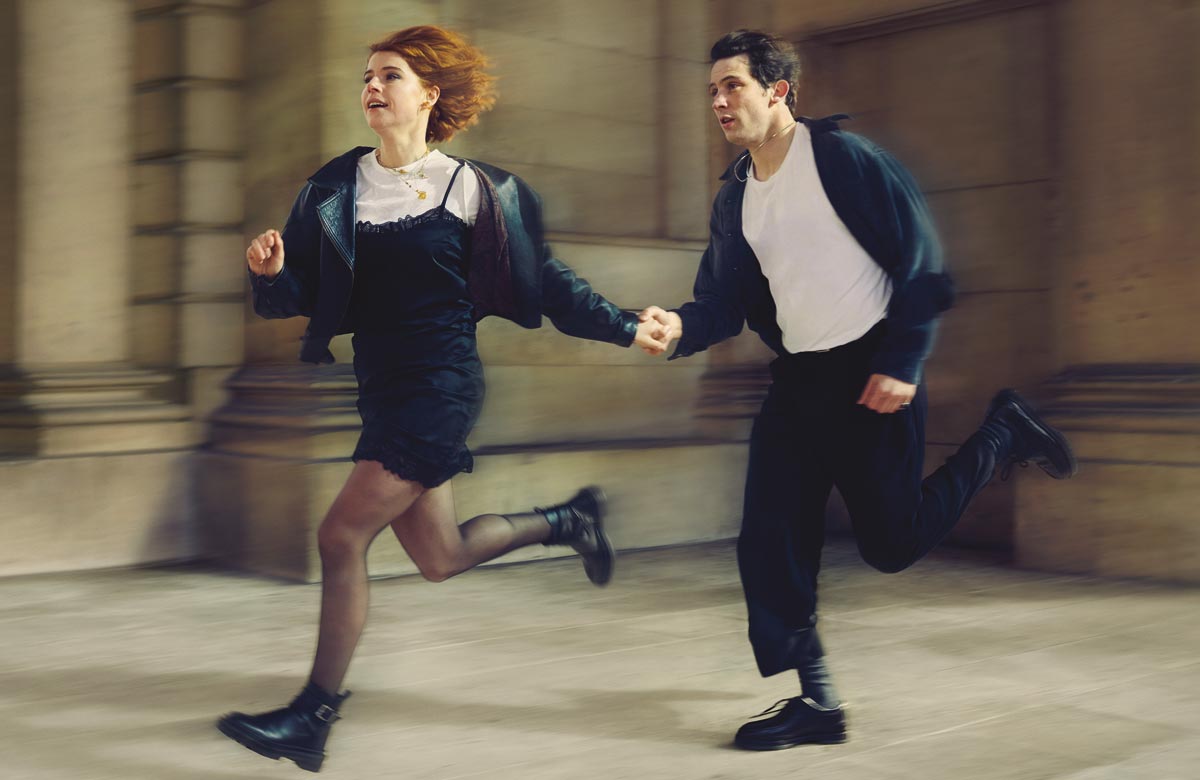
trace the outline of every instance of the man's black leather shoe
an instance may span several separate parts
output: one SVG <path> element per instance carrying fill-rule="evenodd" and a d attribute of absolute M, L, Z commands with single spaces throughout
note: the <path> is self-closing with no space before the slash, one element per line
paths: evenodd
<path fill-rule="evenodd" d="M 591 582 L 599 586 L 607 584 L 611 578 L 615 561 L 614 549 L 603 528 L 606 498 L 603 491 L 597 487 L 586 487 L 566 503 L 534 510 L 545 515 L 552 528 L 552 535 L 544 544 L 549 545 L 569 545 L 582 557 L 586 574 Z"/>
<path fill-rule="evenodd" d="M 271 759 L 288 758 L 307 771 L 319 772 L 325 757 L 324 747 L 333 723 L 340 718 L 338 708 L 350 693 L 332 696 L 310 682 L 289 706 L 258 715 L 249 715 L 235 712 L 221 718 L 217 725 L 221 733 L 259 754 Z"/>
<path fill-rule="evenodd" d="M 734 742 L 737 747 L 748 750 L 762 751 L 784 749 L 806 744 L 836 744 L 846 741 L 846 730 L 843 706 L 831 709 L 822 708 L 810 699 L 799 696 L 781 701 L 758 716 L 772 715 L 768 718 L 749 721 L 738 730 Z"/>
<path fill-rule="evenodd" d="M 1029 404 L 1014 389 L 1004 389 L 997 393 L 990 403 L 984 424 L 984 428 L 993 423 L 1001 424 L 1011 433 L 1012 441 L 1002 477 L 1013 463 L 1034 463 L 1054 479 L 1066 479 L 1077 473 L 1078 467 L 1075 457 L 1065 437 L 1039 417 Z"/>

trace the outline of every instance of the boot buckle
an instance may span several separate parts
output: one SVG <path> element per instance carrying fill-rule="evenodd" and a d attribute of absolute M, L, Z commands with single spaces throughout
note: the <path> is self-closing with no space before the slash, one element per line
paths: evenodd
<path fill-rule="evenodd" d="M 326 723 L 331 723 L 339 719 L 338 711 L 329 705 L 323 704 L 314 713 L 315 717 Z"/>

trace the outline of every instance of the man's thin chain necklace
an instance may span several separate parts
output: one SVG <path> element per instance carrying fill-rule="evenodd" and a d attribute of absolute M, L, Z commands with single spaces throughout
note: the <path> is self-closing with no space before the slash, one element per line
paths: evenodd
<path fill-rule="evenodd" d="M 427 199 L 428 192 L 414 185 L 411 180 L 424 180 L 429 178 L 424 172 L 432 151 L 429 148 L 419 160 L 421 166 L 416 170 L 411 172 L 406 168 L 392 168 L 383 164 L 381 158 L 381 151 L 377 148 L 375 152 L 376 160 L 382 168 L 397 177 L 407 186 L 416 193 L 419 200 Z"/>
<path fill-rule="evenodd" d="M 782 127 L 758 145 L 752 152 L 756 152 L 787 129 L 795 129 L 797 122 L 793 122 Z M 747 178 L 751 175 L 752 157 L 748 156 L 747 159 L 751 161 L 747 165 Z"/>
<path fill-rule="evenodd" d="M 794 129 L 797 123 L 793 121 L 792 123 L 785 125 L 772 134 L 757 146 L 753 151 L 756 152 L 776 137 L 786 130 L 790 129 Z"/>
<path fill-rule="evenodd" d="M 739 181 L 744 181 L 750 178 L 750 167 L 754 162 L 754 157 L 750 156 L 774 140 L 776 136 L 789 128 L 796 131 L 796 126 L 800 122 L 792 122 L 792 125 L 784 125 L 774 132 L 763 142 L 750 151 L 750 154 L 743 157 L 739 157 L 737 161 L 733 163 L 733 178 Z M 738 168 L 742 167 L 742 160 L 746 160 L 746 169 L 744 175 L 738 175 Z"/>

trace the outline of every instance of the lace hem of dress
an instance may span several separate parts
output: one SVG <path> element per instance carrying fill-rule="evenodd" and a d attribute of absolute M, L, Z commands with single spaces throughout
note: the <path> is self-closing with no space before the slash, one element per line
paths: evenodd
<path fill-rule="evenodd" d="M 386 470 L 402 479 L 418 482 L 427 489 L 436 488 L 461 472 L 473 472 L 473 458 L 469 451 L 463 450 L 438 463 L 434 463 L 418 457 L 404 450 L 391 441 L 379 441 L 364 437 L 357 446 L 352 456 L 354 462 L 365 460 L 379 462 Z"/>
<path fill-rule="evenodd" d="M 456 214 L 441 205 L 420 214 L 406 216 L 395 220 L 382 223 L 374 223 L 370 221 L 360 221 L 356 223 L 356 229 L 364 233 L 377 234 L 401 232 L 422 224 L 444 218 L 468 227 L 468 223 Z"/>

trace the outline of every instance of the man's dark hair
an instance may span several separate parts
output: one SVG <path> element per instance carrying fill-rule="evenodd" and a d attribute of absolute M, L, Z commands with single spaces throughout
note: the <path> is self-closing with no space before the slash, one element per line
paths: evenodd
<path fill-rule="evenodd" d="M 785 102 L 794 114 L 796 107 L 795 99 L 797 82 L 800 75 L 800 61 L 794 46 L 786 40 L 764 32 L 739 29 L 727 34 L 714 44 L 710 53 L 711 63 L 742 54 L 748 55 L 750 74 L 765 88 L 769 90 L 778 80 L 786 80 L 790 86 Z"/>

